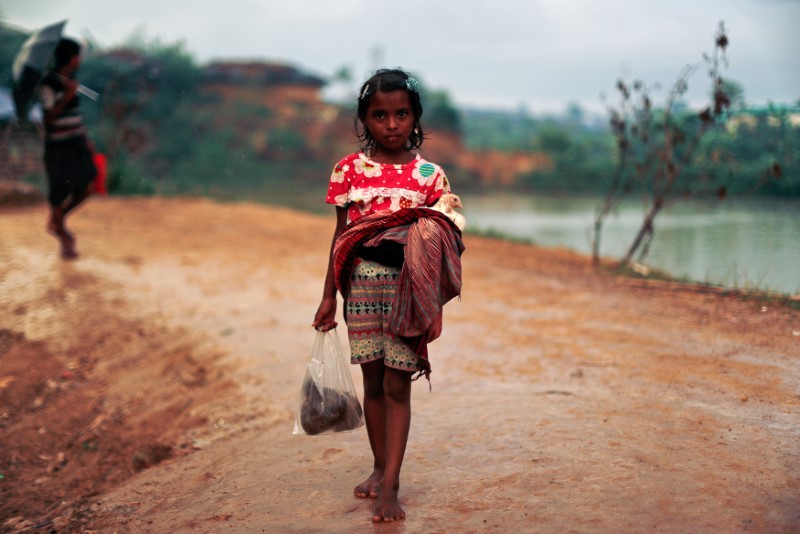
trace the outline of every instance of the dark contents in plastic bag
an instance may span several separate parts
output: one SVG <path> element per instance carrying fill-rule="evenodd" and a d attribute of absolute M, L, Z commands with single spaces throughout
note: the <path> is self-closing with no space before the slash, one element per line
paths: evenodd
<path fill-rule="evenodd" d="M 347 395 L 330 388 L 323 388 L 322 395 L 311 378 L 306 378 L 302 387 L 303 401 L 300 412 L 300 421 L 303 429 L 308 435 L 313 435 L 328 431 L 343 431 L 352 430 L 360 426 L 362 414 L 362 409 L 357 398 L 351 395 Z"/>

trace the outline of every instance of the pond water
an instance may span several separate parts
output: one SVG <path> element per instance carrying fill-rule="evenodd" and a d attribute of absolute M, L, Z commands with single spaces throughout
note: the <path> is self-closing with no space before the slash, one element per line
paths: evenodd
<path fill-rule="evenodd" d="M 766 199 L 746 199 L 712 203 L 696 201 L 681 202 L 667 208 L 657 217 L 655 238 L 644 264 L 667 272 L 674 277 L 738 288 L 768 290 L 784 293 L 800 293 L 800 200 Z M 469 229 L 496 232 L 512 237 L 529 240 L 543 246 L 561 246 L 586 254 L 591 253 L 591 227 L 600 198 L 557 198 L 518 194 L 461 195 Z M 643 218 L 642 204 L 630 200 L 607 219 L 602 236 L 601 254 L 606 257 L 621 258 L 634 238 Z"/>

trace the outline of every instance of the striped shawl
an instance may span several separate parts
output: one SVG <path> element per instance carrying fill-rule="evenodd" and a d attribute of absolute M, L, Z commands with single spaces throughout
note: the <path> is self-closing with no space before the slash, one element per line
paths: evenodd
<path fill-rule="evenodd" d="M 376 246 L 383 242 L 390 241 L 403 245 L 405 258 L 399 280 L 398 288 L 389 322 L 389 330 L 394 334 L 404 338 L 421 358 L 423 363 L 423 374 L 429 375 L 430 367 L 427 357 L 427 343 L 438 337 L 443 305 L 461 293 L 461 255 L 465 249 L 459 229 L 441 212 L 425 208 L 406 208 L 394 212 L 382 211 L 367 215 L 349 224 L 337 238 L 334 248 L 334 272 L 337 289 L 347 299 L 350 279 L 360 247 Z"/>

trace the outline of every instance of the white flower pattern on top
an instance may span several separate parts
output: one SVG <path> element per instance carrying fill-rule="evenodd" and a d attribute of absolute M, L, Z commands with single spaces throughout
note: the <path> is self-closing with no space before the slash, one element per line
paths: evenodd
<path fill-rule="evenodd" d="M 356 173 L 361 174 L 368 178 L 378 177 L 382 175 L 382 170 L 380 165 L 378 165 L 368 160 L 359 158 L 353 161 L 353 166 Z"/>
<path fill-rule="evenodd" d="M 335 183 L 344 183 L 344 174 L 349 171 L 350 167 L 349 165 L 345 165 L 341 166 L 337 165 L 332 173 L 330 180 Z"/>
<path fill-rule="evenodd" d="M 331 176 L 326 202 L 347 208 L 348 223 L 365 215 L 382 210 L 396 211 L 400 209 L 424 206 L 433 206 L 444 192 L 450 192 L 449 184 L 441 167 L 418 156 L 406 164 L 383 164 L 374 162 L 362 153 L 354 153 L 345 157 L 336 165 Z"/>
<path fill-rule="evenodd" d="M 348 199 L 348 193 L 344 193 L 340 195 L 336 195 L 334 204 L 335 204 L 339 206 L 343 206 L 347 203 Z"/>

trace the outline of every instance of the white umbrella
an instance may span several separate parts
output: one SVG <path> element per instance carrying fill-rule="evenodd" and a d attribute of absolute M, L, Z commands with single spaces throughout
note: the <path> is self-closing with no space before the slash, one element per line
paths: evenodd
<path fill-rule="evenodd" d="M 27 39 L 16 56 L 12 66 L 13 96 L 17 117 L 22 120 L 27 116 L 27 112 L 34 100 L 39 86 L 52 60 L 54 52 L 61 38 L 63 29 L 67 22 L 66 20 L 44 27 L 33 34 Z M 84 86 L 80 85 L 77 91 L 93 99 L 97 99 L 98 94 Z"/>
<path fill-rule="evenodd" d="M 56 47 L 60 41 L 63 29 L 67 21 L 66 20 L 44 27 L 30 36 L 25 42 L 16 56 L 12 66 L 13 97 L 18 119 L 25 119 L 29 108 L 35 98 L 37 90 L 49 65 Z"/>

